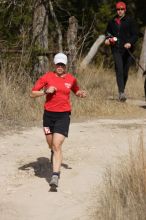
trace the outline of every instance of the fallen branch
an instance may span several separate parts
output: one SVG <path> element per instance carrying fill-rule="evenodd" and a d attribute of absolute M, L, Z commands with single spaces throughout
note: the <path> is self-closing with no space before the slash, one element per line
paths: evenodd
<path fill-rule="evenodd" d="M 105 35 L 100 35 L 94 43 L 90 49 L 90 50 L 86 56 L 83 60 L 80 65 L 80 68 L 84 68 L 82 69 L 86 68 L 86 66 L 90 63 L 97 52 L 100 46 L 104 41 L 105 39 Z"/>

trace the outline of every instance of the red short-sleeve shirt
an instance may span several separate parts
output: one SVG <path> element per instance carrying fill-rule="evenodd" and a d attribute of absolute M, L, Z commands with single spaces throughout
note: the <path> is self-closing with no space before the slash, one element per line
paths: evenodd
<path fill-rule="evenodd" d="M 44 88 L 48 88 L 48 87 L 52 86 L 56 87 L 57 91 L 52 94 L 47 94 L 46 96 L 46 100 L 44 105 L 44 109 L 48 111 L 56 112 L 60 112 L 71 111 L 70 97 L 70 93 L 72 90 L 75 94 L 79 89 L 79 86 L 78 86 L 76 78 L 69 73 L 67 73 L 62 77 L 56 76 L 58 75 L 54 72 L 48 72 L 45 74 L 37 80 L 33 88 L 32 87 L 32 91 L 38 91 Z"/>

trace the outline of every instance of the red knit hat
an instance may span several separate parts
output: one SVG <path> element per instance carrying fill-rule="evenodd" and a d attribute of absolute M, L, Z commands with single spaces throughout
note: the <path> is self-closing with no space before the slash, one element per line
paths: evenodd
<path fill-rule="evenodd" d="M 123 8 L 125 11 L 126 9 L 126 4 L 124 2 L 120 1 L 121 2 L 117 2 L 116 5 L 116 9 Z"/>

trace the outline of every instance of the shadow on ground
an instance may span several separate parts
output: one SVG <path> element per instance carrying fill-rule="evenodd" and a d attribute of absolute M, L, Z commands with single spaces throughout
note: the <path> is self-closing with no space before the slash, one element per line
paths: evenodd
<path fill-rule="evenodd" d="M 144 106 L 140 106 L 141 108 L 146 109 L 146 105 L 142 105 Z"/>
<path fill-rule="evenodd" d="M 52 166 L 49 159 L 44 157 L 40 157 L 38 158 L 37 159 L 37 160 L 24 165 L 18 168 L 20 170 L 27 171 L 33 168 L 35 176 L 42 178 L 46 178 L 45 179 L 49 184 L 52 172 Z"/>
<path fill-rule="evenodd" d="M 39 177 L 40 178 L 44 178 L 48 183 L 48 185 L 51 179 L 53 169 L 52 171 L 52 165 L 49 159 L 44 157 L 40 157 L 38 158 L 37 159 L 37 160 L 24 165 L 18 168 L 20 170 L 26 171 L 26 172 L 33 168 L 35 176 Z M 67 165 L 68 164 L 62 163 L 61 166 L 66 169 L 73 169 Z"/>

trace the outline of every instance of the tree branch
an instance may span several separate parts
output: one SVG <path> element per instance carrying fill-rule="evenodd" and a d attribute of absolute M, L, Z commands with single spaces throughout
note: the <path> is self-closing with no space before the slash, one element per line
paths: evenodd
<path fill-rule="evenodd" d="M 55 13 L 53 7 L 51 0 L 49 1 L 50 11 L 50 12 L 54 20 L 58 34 L 58 39 L 59 51 L 62 52 L 63 51 L 62 42 L 62 34 L 60 26 Z"/>

